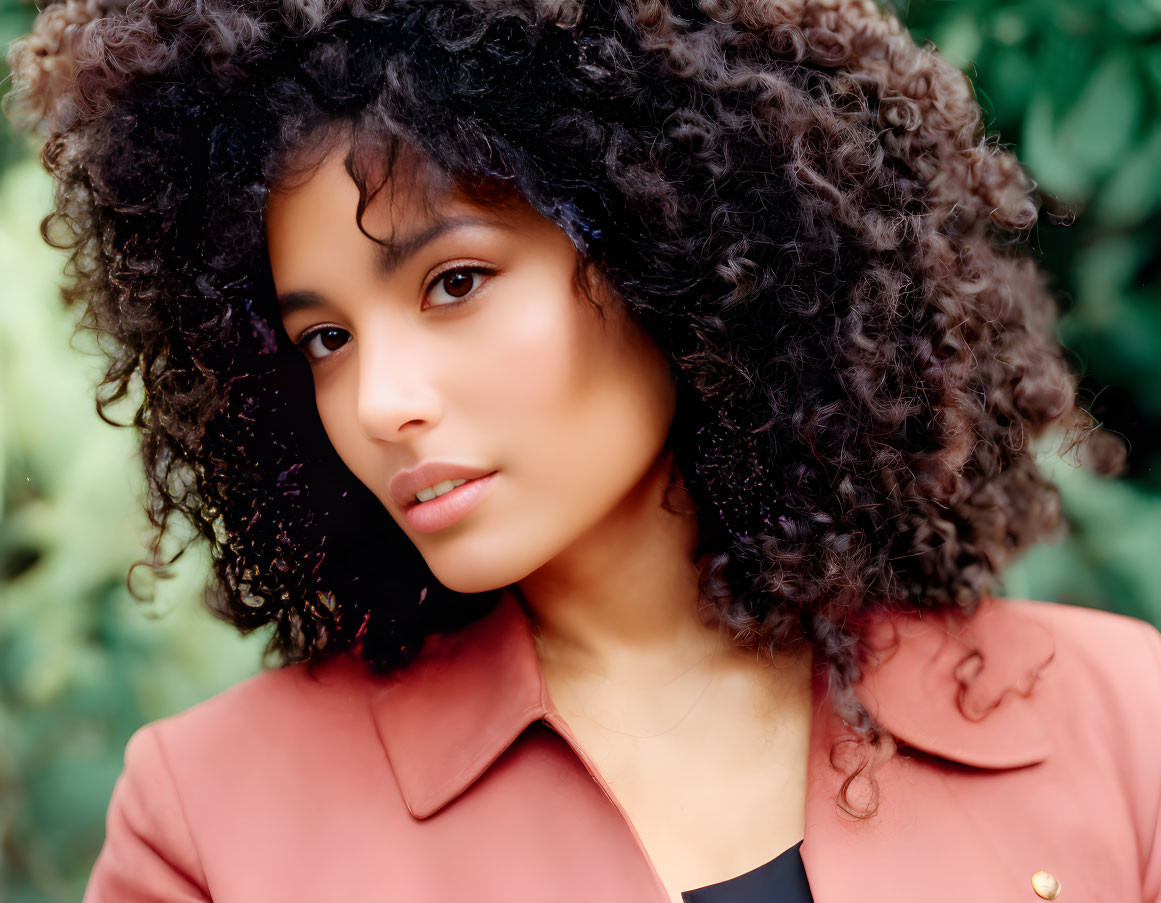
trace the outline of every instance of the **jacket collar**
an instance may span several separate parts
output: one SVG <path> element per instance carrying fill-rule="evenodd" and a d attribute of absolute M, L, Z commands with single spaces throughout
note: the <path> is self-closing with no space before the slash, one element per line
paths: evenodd
<path fill-rule="evenodd" d="M 527 726 L 553 710 L 543 680 L 529 622 L 511 587 L 501 591 L 497 605 L 488 614 L 455 632 L 429 636 L 415 662 L 392 675 L 372 697 L 372 715 L 408 809 L 417 818 L 428 817 L 465 791 L 508 747 Z"/>
<path fill-rule="evenodd" d="M 1047 628 L 1021 611 L 1019 602 L 986 598 L 969 618 L 958 612 L 883 613 L 870 624 L 865 638 L 872 651 L 865 673 L 855 690 L 860 701 L 900 743 L 960 764 L 989 769 L 1005 769 L 1034 764 L 1047 758 L 1052 749 L 1050 735 L 1037 712 L 1033 691 L 1044 669 L 1054 657 L 1054 642 Z"/>
<path fill-rule="evenodd" d="M 954 762 L 989 769 L 1011 768 L 1041 762 L 1052 751 L 1048 733 L 1036 715 L 1032 690 L 1054 652 L 1050 633 L 1007 600 L 985 600 L 970 619 L 944 613 L 876 615 L 865 634 L 873 656 L 855 694 L 898 742 Z M 384 679 L 371 696 L 372 715 L 408 809 L 415 818 L 427 818 L 464 792 L 530 724 L 555 711 L 543 681 L 530 623 L 512 587 L 501 590 L 497 604 L 487 615 L 456 632 L 429 636 L 416 662 Z M 825 760 L 818 749 L 835 736 L 829 726 L 838 720 L 825 693 L 825 681 L 816 677 L 811 764 Z"/>

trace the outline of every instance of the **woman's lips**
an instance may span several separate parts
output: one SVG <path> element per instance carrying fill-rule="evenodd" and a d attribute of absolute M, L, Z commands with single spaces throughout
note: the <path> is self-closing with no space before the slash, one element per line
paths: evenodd
<path fill-rule="evenodd" d="M 416 503 L 405 509 L 405 515 L 412 528 L 421 533 L 432 533 L 446 528 L 456 523 L 466 516 L 481 500 L 493 482 L 496 472 L 470 480 L 447 493 L 425 502 Z"/>

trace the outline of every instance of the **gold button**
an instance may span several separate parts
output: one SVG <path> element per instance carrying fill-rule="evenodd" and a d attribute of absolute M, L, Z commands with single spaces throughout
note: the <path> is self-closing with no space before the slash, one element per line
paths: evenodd
<path fill-rule="evenodd" d="M 1045 871 L 1038 871 L 1032 876 L 1031 881 L 1035 893 L 1040 897 L 1047 900 L 1054 900 L 1060 895 L 1061 889 L 1061 884 L 1054 876 Z"/>

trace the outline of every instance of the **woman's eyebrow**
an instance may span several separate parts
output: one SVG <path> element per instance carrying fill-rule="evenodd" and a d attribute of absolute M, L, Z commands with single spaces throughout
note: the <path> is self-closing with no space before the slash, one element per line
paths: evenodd
<path fill-rule="evenodd" d="M 515 231 L 516 227 L 507 221 L 494 218 L 469 215 L 459 216 L 436 220 L 419 232 L 399 240 L 383 239 L 379 249 L 379 268 L 382 275 L 389 276 L 410 257 L 419 251 L 422 247 L 448 232 L 454 229 L 472 225 L 491 226 Z"/>
<path fill-rule="evenodd" d="M 457 228 L 480 225 L 515 231 L 517 227 L 511 223 L 500 219 L 469 215 L 462 215 L 435 220 L 418 232 L 400 239 L 381 239 L 377 251 L 378 271 L 385 276 L 390 276 L 408 259 L 434 240 Z M 306 290 L 289 292 L 277 298 L 280 314 L 285 317 L 298 310 L 326 304 L 321 295 L 315 291 Z"/>

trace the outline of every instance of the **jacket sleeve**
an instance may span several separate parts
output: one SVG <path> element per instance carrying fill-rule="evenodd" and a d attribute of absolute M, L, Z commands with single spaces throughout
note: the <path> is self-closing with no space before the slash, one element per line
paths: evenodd
<path fill-rule="evenodd" d="M 130 737 L 125 750 L 124 768 L 114 787 L 107 813 L 105 840 L 88 880 L 82 903 L 206 903 L 211 899 L 174 779 L 153 723 L 141 728 Z"/>
<path fill-rule="evenodd" d="M 1146 724 L 1146 732 L 1152 760 L 1161 768 L 1161 632 L 1155 626 L 1145 624 L 1151 656 L 1149 662 L 1149 685 L 1140 689 L 1147 691 L 1141 695 L 1152 704 L 1140 713 Z M 1143 885 L 1143 900 L 1147 903 L 1161 903 L 1161 793 L 1158 798 L 1152 801 L 1152 826 L 1151 835 L 1142 846 L 1145 858 L 1142 865 Z"/>

